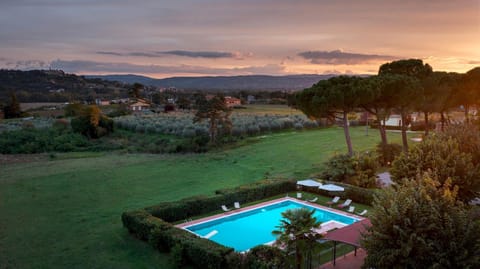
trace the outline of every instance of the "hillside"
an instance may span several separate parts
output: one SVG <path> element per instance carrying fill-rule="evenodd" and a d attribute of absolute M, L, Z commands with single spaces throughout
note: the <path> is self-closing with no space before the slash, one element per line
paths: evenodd
<path fill-rule="evenodd" d="M 10 92 L 14 91 L 21 102 L 65 102 L 77 100 L 83 100 L 99 98 L 105 98 L 122 97 L 127 95 L 126 87 L 121 83 L 96 79 L 87 78 L 73 74 L 67 74 L 60 70 L 34 70 L 30 71 L 10 70 L 0 70 L 0 99 L 6 99 Z"/>
<path fill-rule="evenodd" d="M 106 80 L 123 82 L 124 83 L 131 83 L 138 82 L 143 84 L 160 87 L 173 87 L 181 89 L 194 90 L 280 90 L 300 90 L 311 86 L 320 80 L 327 79 L 335 75 L 299 75 L 277 76 L 258 75 L 238 76 L 197 77 L 175 77 L 163 79 L 155 79 L 143 76 L 133 75 L 106 75 L 102 76 L 85 76 L 89 78 L 98 78 Z"/>

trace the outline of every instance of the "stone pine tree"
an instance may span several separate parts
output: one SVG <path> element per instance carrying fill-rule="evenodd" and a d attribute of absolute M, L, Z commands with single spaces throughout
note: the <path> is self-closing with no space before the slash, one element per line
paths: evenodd
<path fill-rule="evenodd" d="M 364 97 L 364 94 L 360 85 L 361 77 L 340 76 L 320 81 L 310 88 L 305 89 L 296 95 L 296 107 L 310 118 L 328 118 L 341 121 L 343 126 L 345 138 L 349 155 L 353 157 L 353 149 L 349 129 L 348 114 L 358 108 Z"/>
<path fill-rule="evenodd" d="M 219 134 L 219 126 L 221 126 L 224 134 L 231 134 L 232 124 L 230 117 L 231 113 L 231 109 L 226 105 L 224 96 L 218 95 L 208 100 L 204 99 L 198 101 L 198 107 L 194 117 L 194 123 L 198 122 L 202 122 L 204 120 L 208 120 L 209 124 L 209 130 L 210 142 L 214 144 L 217 143 L 217 139 Z"/>
<path fill-rule="evenodd" d="M 479 103 L 480 95 L 480 67 L 475 68 L 470 70 L 461 76 L 461 80 L 457 89 L 458 93 L 457 94 L 458 103 L 463 106 L 465 115 L 465 120 L 467 123 L 471 121 L 470 116 L 470 109 Z"/>
<path fill-rule="evenodd" d="M 364 261 L 363 268 L 480 268 L 480 229 L 479 222 L 474 220 L 465 206 L 456 200 L 456 188 L 451 188 L 448 181 L 441 185 L 427 176 L 414 180 L 409 180 L 395 189 L 391 188 L 379 193 L 374 202 L 373 209 L 368 216 L 372 224 L 363 235 L 361 244 L 368 254 Z"/>
<path fill-rule="evenodd" d="M 320 234 L 313 232 L 313 229 L 319 228 L 320 224 L 313 215 L 315 211 L 304 208 L 300 208 L 298 209 L 289 209 L 282 213 L 282 217 L 280 225 L 276 227 L 279 230 L 274 230 L 272 233 L 277 236 L 277 244 L 286 246 L 287 251 L 293 251 L 295 254 L 295 268 L 300 269 L 304 263 L 306 257 L 307 259 L 307 266 L 309 269 L 311 262 L 311 258 L 309 261 L 308 258 L 312 256 L 310 252 L 313 248 L 314 243 L 315 244 L 317 239 L 321 238 Z"/>

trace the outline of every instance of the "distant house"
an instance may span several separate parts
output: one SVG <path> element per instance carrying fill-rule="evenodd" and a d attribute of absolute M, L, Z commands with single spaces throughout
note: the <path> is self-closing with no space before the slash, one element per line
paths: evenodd
<path fill-rule="evenodd" d="M 250 104 L 251 104 L 255 103 L 256 99 L 255 100 L 255 96 L 251 95 L 248 95 L 247 98 L 247 103 Z"/>
<path fill-rule="evenodd" d="M 394 126 L 398 127 L 401 126 L 401 115 L 391 115 L 387 121 L 385 122 L 385 126 Z"/>
<path fill-rule="evenodd" d="M 147 110 L 149 109 L 151 105 L 144 100 L 139 99 L 134 103 L 130 104 L 129 107 L 131 111 L 138 112 L 142 111 Z"/>
<path fill-rule="evenodd" d="M 228 107 L 238 106 L 241 105 L 241 100 L 237 98 L 229 96 L 225 96 L 225 103 L 227 106 Z"/>
<path fill-rule="evenodd" d="M 109 104 L 112 103 L 108 100 L 95 99 L 95 101 L 96 105 L 101 106 L 111 105 Z"/>
<path fill-rule="evenodd" d="M 241 105 L 241 100 L 237 98 L 229 96 L 225 96 L 224 98 L 225 100 L 225 104 L 228 106 L 226 107 L 231 107 Z M 209 94 L 205 96 L 206 100 L 210 100 L 214 98 L 215 96 L 216 95 Z"/>

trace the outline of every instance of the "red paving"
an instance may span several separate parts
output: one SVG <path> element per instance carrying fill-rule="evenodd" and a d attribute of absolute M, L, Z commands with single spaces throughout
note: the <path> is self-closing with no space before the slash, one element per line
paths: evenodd
<path fill-rule="evenodd" d="M 342 256 L 338 257 L 337 257 L 335 266 L 333 265 L 333 261 L 325 264 L 317 268 L 318 269 L 360 269 L 363 264 L 364 260 L 366 256 L 366 251 L 362 249 L 357 249 L 357 253 L 355 257 L 353 251 Z"/>

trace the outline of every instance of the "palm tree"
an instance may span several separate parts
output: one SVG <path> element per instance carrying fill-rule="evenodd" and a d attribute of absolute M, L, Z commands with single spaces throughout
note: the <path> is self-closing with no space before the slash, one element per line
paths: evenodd
<path fill-rule="evenodd" d="M 276 227 L 280 230 L 275 230 L 271 233 L 278 236 L 276 244 L 285 246 L 286 250 L 295 252 L 296 269 L 300 269 L 304 258 L 304 254 L 306 254 L 311 265 L 311 250 L 317 239 L 318 239 L 322 236 L 312 230 L 320 227 L 320 224 L 313 215 L 316 210 L 310 210 L 306 208 L 300 208 L 298 209 L 289 209 L 282 213 L 283 218 L 279 226 Z"/>

